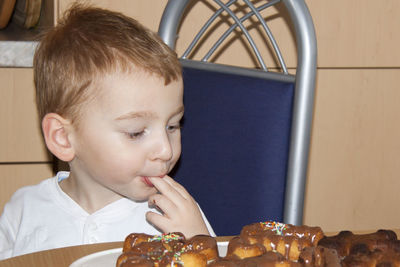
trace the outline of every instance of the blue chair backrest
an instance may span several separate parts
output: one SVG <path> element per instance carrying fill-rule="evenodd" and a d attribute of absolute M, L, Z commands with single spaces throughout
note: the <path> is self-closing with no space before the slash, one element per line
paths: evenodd
<path fill-rule="evenodd" d="M 259 221 L 272 220 L 282 221 L 288 156 L 294 87 L 293 83 L 206 70 L 186 66 L 183 71 L 185 112 L 182 131 L 182 156 L 173 175 L 192 195 L 197 201 L 212 225 L 217 235 L 237 235 L 244 225 Z"/>

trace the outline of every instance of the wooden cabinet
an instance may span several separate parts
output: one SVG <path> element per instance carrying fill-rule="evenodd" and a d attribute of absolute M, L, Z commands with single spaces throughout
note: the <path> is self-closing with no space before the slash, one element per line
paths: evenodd
<path fill-rule="evenodd" d="M 49 156 L 45 148 L 41 133 L 40 126 L 35 105 L 33 78 L 33 72 L 31 68 L 0 68 L 0 75 L 1 85 L 0 96 L 1 101 L 0 110 L 0 118 L 2 129 L 0 132 L 0 162 L 4 163 L 11 162 L 46 162 L 50 161 Z"/>
<path fill-rule="evenodd" d="M 318 66 L 322 68 L 379 68 L 398 67 L 400 64 L 400 52 L 397 48 L 400 41 L 400 33 L 398 30 L 400 26 L 400 20 L 398 19 L 400 12 L 400 2 L 396 0 L 375 1 L 371 0 L 356 0 L 348 1 L 344 0 L 330 1 L 306 0 L 314 20 L 316 28 L 319 52 L 318 61 Z"/>
<path fill-rule="evenodd" d="M 0 79 L 1 83 L 0 92 L 0 122 L 1 126 L 0 137 L 0 210 L 2 211 L 4 205 L 14 191 L 20 187 L 27 185 L 35 184 L 45 178 L 52 176 L 52 167 L 51 158 L 46 149 L 41 134 L 34 101 L 34 89 L 32 79 L 32 69 L 24 68 L 0 68 Z"/>
<path fill-rule="evenodd" d="M 305 223 L 313 225 L 320 225 L 327 231 L 333 232 L 345 229 L 363 230 L 385 228 L 397 227 L 400 216 L 396 211 L 400 181 L 398 177 L 400 170 L 400 129 L 399 120 L 400 108 L 398 104 L 400 100 L 400 93 L 398 86 L 400 75 L 400 69 L 387 69 L 375 68 L 373 69 L 319 69 L 318 74 L 316 101 L 316 109 L 312 134 L 312 141 L 305 210 Z"/>

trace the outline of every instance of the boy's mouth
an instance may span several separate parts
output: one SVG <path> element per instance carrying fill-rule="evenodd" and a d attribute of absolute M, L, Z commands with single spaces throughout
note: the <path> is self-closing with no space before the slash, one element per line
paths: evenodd
<path fill-rule="evenodd" d="M 152 184 L 147 176 L 144 176 L 143 179 L 144 183 L 150 187 L 154 187 L 154 185 Z"/>
<path fill-rule="evenodd" d="M 144 183 L 150 187 L 154 187 L 153 183 L 151 182 L 148 176 L 143 176 L 143 179 Z M 161 175 L 157 177 L 162 178 L 166 175 Z"/>

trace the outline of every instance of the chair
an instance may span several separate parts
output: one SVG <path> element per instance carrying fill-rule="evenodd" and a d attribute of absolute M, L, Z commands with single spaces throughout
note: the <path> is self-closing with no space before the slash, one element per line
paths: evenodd
<path fill-rule="evenodd" d="M 235 15 L 231 8 L 239 1 L 235 0 L 225 1 L 215 0 L 219 7 L 196 36 L 181 57 L 185 90 L 184 95 L 185 112 L 182 131 L 182 156 L 173 175 L 196 199 L 212 225 L 217 235 L 237 235 L 244 224 L 268 220 L 280 221 L 297 225 L 302 224 L 304 199 L 313 108 L 316 67 L 316 39 L 312 20 L 304 0 L 243 1 L 247 6 L 248 13 L 240 16 Z M 269 28 L 260 12 L 278 4 L 284 5 L 289 13 L 295 33 L 297 46 L 297 60 L 296 75 L 288 74 L 283 57 Z M 254 69 L 216 64 L 208 61 L 228 35 L 240 28 L 243 34 L 250 44 L 260 68 Z M 159 35 L 174 50 L 177 34 L 177 29 L 190 0 L 169 0 L 160 22 Z M 251 18 L 256 18 L 264 30 L 280 64 L 280 72 L 269 71 L 257 46 L 243 23 Z M 193 60 L 189 59 L 207 30 L 218 17 L 223 15 L 229 15 L 233 22 L 201 60 Z"/>

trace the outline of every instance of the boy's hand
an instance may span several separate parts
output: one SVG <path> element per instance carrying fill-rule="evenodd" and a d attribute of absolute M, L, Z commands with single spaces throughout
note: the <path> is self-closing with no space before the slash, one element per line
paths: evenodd
<path fill-rule="evenodd" d="M 165 176 L 162 178 L 155 178 L 149 177 L 150 180 L 160 193 L 153 195 L 149 198 L 149 205 L 155 206 L 161 210 L 163 214 L 158 214 L 154 212 L 148 212 L 146 215 L 147 220 L 155 226 L 165 233 L 172 232 L 180 232 L 184 234 L 187 239 L 195 235 L 203 234 L 210 235 L 197 204 L 195 201 L 182 185 L 176 182 L 170 176 Z"/>

